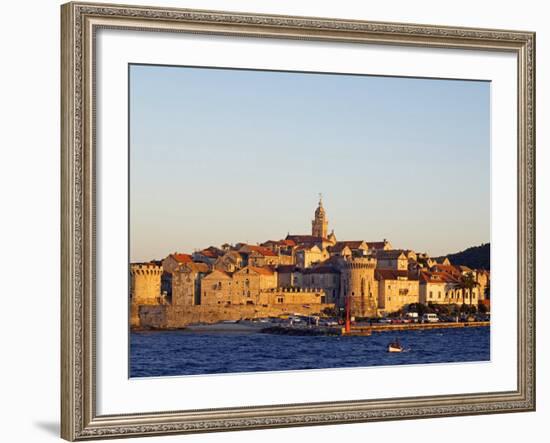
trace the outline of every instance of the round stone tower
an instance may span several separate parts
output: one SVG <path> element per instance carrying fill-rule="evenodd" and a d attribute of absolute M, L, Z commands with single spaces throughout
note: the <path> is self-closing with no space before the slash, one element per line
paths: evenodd
<path fill-rule="evenodd" d="M 342 274 L 342 283 L 341 287 L 342 293 L 342 303 L 345 303 L 346 297 L 350 297 L 351 305 L 351 315 L 357 317 L 373 317 L 377 315 L 378 297 L 378 285 L 374 273 L 376 265 L 376 259 L 371 257 L 359 257 L 346 260 Z"/>
<path fill-rule="evenodd" d="M 162 266 L 151 263 L 137 263 L 131 265 L 131 296 L 133 305 L 157 305 L 161 303 L 161 278 L 163 271 Z"/>

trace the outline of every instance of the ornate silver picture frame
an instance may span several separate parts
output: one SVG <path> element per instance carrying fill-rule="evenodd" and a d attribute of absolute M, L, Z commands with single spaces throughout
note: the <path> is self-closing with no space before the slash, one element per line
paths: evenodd
<path fill-rule="evenodd" d="M 71 441 L 103 438 L 270 428 L 404 419 L 529 411 L 535 410 L 535 34 L 531 32 L 462 28 L 428 25 L 386 23 L 320 18 L 277 16 L 242 13 L 127 6 L 73 2 L 61 6 L 62 37 L 61 44 L 62 105 L 61 126 L 62 153 L 61 200 L 62 275 L 61 332 L 61 437 Z M 96 32 L 101 29 L 164 32 L 295 40 L 323 41 L 337 43 L 376 44 L 430 48 L 467 49 L 513 53 L 517 58 L 517 159 L 518 208 L 517 219 L 517 389 L 503 392 L 485 392 L 401 398 L 354 400 L 244 407 L 154 411 L 149 413 L 135 413 L 128 411 L 118 415 L 97 415 L 96 333 L 96 251 L 98 247 L 96 233 L 96 185 L 98 178 L 96 167 Z"/>

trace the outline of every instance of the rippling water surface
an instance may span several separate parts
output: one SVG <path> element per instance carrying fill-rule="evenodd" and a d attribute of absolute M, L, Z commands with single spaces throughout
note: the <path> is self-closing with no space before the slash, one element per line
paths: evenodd
<path fill-rule="evenodd" d="M 389 365 L 459 362 L 486 361 L 490 359 L 490 327 L 439 329 L 420 331 L 406 331 L 378 333 L 365 337 L 288 336 L 256 333 L 197 333 L 182 331 L 131 332 L 130 377 L 138 377 L 247 372 Z M 387 353 L 387 346 L 397 336 L 406 350 L 401 353 Z"/>

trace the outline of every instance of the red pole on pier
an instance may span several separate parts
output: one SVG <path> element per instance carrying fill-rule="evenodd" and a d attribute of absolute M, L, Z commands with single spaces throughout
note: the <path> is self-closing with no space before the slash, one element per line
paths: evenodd
<path fill-rule="evenodd" d="M 349 294 L 346 298 L 345 309 L 346 313 L 345 326 L 345 334 L 349 334 L 351 329 L 350 308 L 350 298 Z"/>

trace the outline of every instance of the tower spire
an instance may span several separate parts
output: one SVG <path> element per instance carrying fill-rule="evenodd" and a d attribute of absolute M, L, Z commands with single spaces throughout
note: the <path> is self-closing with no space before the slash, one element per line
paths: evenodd
<path fill-rule="evenodd" d="M 312 220 L 312 236 L 326 238 L 328 233 L 328 221 L 326 215 L 325 209 L 323 208 L 322 201 L 322 193 L 319 193 L 319 203 L 317 208 L 315 214 L 314 220 Z"/>

